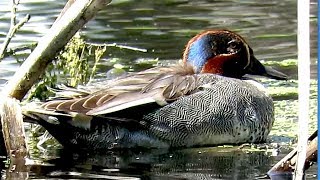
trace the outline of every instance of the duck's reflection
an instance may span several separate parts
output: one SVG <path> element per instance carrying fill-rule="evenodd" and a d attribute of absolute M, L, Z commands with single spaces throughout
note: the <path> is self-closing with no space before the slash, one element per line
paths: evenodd
<path fill-rule="evenodd" d="M 60 157 L 49 161 L 53 166 L 45 166 L 40 169 L 32 171 L 38 176 L 42 176 L 60 178 L 106 178 L 110 179 L 125 178 L 158 179 L 248 179 L 265 178 L 265 175 L 272 165 L 274 160 L 267 151 L 254 151 L 254 152 L 239 150 L 236 148 L 232 147 L 230 148 L 200 148 L 173 150 L 161 149 L 155 149 L 146 151 L 136 150 L 125 150 L 89 153 L 87 152 L 79 153 L 75 153 L 65 150 L 59 151 Z"/>

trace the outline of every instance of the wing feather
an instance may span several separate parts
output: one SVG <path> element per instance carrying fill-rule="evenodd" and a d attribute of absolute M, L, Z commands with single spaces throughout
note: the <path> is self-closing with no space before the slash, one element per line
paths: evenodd
<path fill-rule="evenodd" d="M 84 113 L 88 115 L 97 115 L 106 114 L 124 109 L 149 103 L 157 103 L 162 106 L 182 96 L 187 95 L 197 88 L 197 76 L 194 72 L 191 66 L 181 65 L 173 67 L 162 67 L 154 68 L 144 71 L 132 74 L 108 83 L 104 85 L 107 88 L 98 88 L 99 90 L 83 97 L 77 97 L 67 100 L 57 100 L 46 102 L 43 106 L 45 109 L 62 111 Z M 81 86 L 82 91 L 85 91 L 85 86 Z"/>

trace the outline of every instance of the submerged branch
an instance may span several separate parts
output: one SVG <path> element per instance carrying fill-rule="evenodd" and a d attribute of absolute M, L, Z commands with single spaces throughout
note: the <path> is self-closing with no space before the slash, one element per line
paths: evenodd
<path fill-rule="evenodd" d="M 287 174 L 291 174 L 295 169 L 295 165 L 297 164 L 297 148 L 293 150 L 283 158 L 269 170 L 268 174 L 270 177 L 275 176 Z M 309 142 L 307 148 L 306 158 L 304 162 L 302 162 L 304 166 L 304 171 L 308 169 L 313 163 L 313 162 L 317 160 L 317 142 L 318 140 L 317 135 L 318 131 L 315 131 L 308 139 Z"/>

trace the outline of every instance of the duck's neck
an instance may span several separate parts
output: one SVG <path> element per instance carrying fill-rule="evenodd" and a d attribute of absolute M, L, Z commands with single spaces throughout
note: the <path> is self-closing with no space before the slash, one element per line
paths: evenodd
<path fill-rule="evenodd" d="M 186 48 L 184 55 L 184 62 L 186 62 L 192 65 L 195 69 L 194 69 L 196 73 L 200 73 L 203 67 L 208 59 L 213 56 L 212 53 L 210 42 L 210 38 L 207 34 L 196 39 L 192 42 L 189 42 L 189 43 Z"/>

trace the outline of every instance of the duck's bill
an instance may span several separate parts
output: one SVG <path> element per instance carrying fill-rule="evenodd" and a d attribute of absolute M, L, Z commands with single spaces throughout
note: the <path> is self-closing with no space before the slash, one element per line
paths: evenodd
<path fill-rule="evenodd" d="M 276 70 L 271 67 L 267 66 L 264 66 L 265 70 L 265 74 L 261 74 L 264 76 L 275 79 L 280 80 L 287 80 L 288 78 L 288 76 L 283 73 Z"/>
<path fill-rule="evenodd" d="M 248 70 L 248 74 L 257 75 L 268 77 L 273 79 L 282 80 L 287 80 L 288 78 L 289 77 L 285 74 L 272 68 L 272 67 L 262 65 L 254 56 L 251 56 L 251 64 Z"/>

